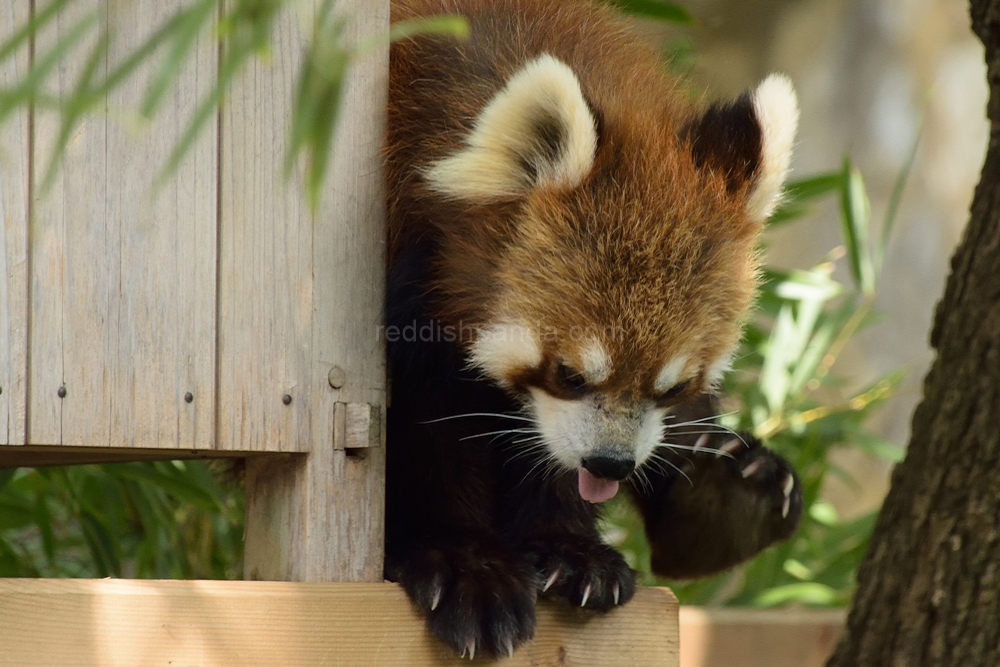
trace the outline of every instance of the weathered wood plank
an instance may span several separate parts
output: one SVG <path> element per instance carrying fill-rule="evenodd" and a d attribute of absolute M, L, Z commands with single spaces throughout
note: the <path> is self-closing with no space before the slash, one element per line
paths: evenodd
<path fill-rule="evenodd" d="M 16 114 L 0 127 L 0 233 L 0 278 L 4 281 L 0 289 L 0 445 L 19 445 L 25 442 L 27 398 L 26 394 L 28 325 L 28 235 L 29 115 L 26 110 Z M 0 5 L 0 35 L 9 35 L 29 18 L 30 0 L 12 0 Z M 0 87 L 9 86 L 24 74 L 29 66 L 29 49 L 27 44 L 16 53 L 0 63 Z"/>
<path fill-rule="evenodd" d="M 0 580 L 0 638 L 5 664 L 45 667 L 118 667 L 174 665 L 261 667 L 318 665 L 400 667 L 440 666 L 469 664 L 448 652 L 427 634 L 423 621 L 397 586 L 385 584 L 313 584 L 245 582 L 85 580 L 7 580 Z M 608 614 L 598 615 L 548 603 L 539 604 L 537 638 L 517 651 L 512 659 L 479 662 L 517 667 L 640 665 L 675 667 L 678 663 L 677 601 L 667 589 L 641 589 L 631 603 Z"/>
<path fill-rule="evenodd" d="M 285 124 L 273 125 L 285 116 L 277 109 L 262 119 L 259 112 L 288 102 L 287 89 L 276 95 L 272 88 L 292 78 L 297 62 L 273 63 L 274 73 L 259 69 L 251 76 L 257 96 L 236 98 L 229 106 L 233 121 L 223 123 L 223 213 L 227 211 L 226 197 L 268 192 L 260 202 L 233 204 L 230 229 L 223 228 L 223 282 L 228 262 L 235 272 L 249 273 L 247 261 L 228 260 L 227 235 L 244 232 L 242 253 L 275 251 L 254 247 L 266 242 L 281 248 L 281 234 L 293 234 L 295 226 L 311 228 L 311 255 L 306 266 L 267 275 L 278 282 L 274 290 L 295 293 L 298 288 L 311 307 L 309 329 L 304 314 L 276 312 L 266 294 L 221 293 L 249 310 L 261 308 L 261 317 L 273 322 L 285 349 L 306 348 L 310 355 L 292 365 L 284 355 L 253 347 L 223 309 L 221 417 L 242 429 L 219 427 L 222 447 L 311 449 L 307 459 L 291 459 L 281 468 L 266 460 L 251 461 L 247 468 L 247 514 L 246 571 L 247 578 L 319 581 L 381 581 L 383 548 L 385 363 L 383 343 L 376 334 L 383 315 L 384 273 L 384 224 L 379 155 L 387 90 L 388 52 L 386 47 L 373 50 L 349 71 L 327 189 L 316 217 L 307 216 L 300 189 L 275 194 L 284 146 Z M 350 18 L 344 39 L 353 41 L 388 32 L 388 1 L 340 0 L 336 9 Z M 251 189 L 247 184 L 230 187 L 228 179 L 271 166 L 264 158 L 248 169 L 245 160 L 225 156 L 243 149 L 270 156 L 274 171 Z M 297 412 L 271 418 L 282 405 L 274 401 L 283 391 L 281 380 L 295 385 Z M 301 36 L 287 25 L 279 31 L 284 52 L 297 53 Z M 289 254 L 274 264 L 279 267 L 307 260 Z M 246 340 L 232 360 L 230 336 Z M 273 233 L 274 220 L 281 220 L 288 229 Z M 258 406 L 253 413 L 232 406 Z M 280 234 L 272 242 L 266 234 Z"/>
<path fill-rule="evenodd" d="M 231 89 L 221 115 L 220 155 L 219 352 L 218 448 L 283 451 L 309 451 L 312 441 L 310 418 L 317 416 L 313 409 L 312 358 L 315 287 L 313 272 L 313 245 L 317 232 L 301 186 L 282 177 L 292 92 L 312 18 L 285 11 L 272 32 L 272 48 L 267 63 L 255 59 Z"/>
<path fill-rule="evenodd" d="M 141 102 L 150 69 L 129 80 L 106 99 L 107 115 L 88 118 L 72 138 L 52 191 L 39 196 L 32 236 L 32 294 L 30 427 L 31 443 L 78 446 L 208 448 L 213 444 L 214 407 L 216 232 L 216 143 L 214 126 L 209 126 L 173 177 L 154 198 L 152 188 L 158 173 L 200 97 L 210 88 L 218 54 L 206 40 L 184 65 L 180 86 L 169 94 L 153 123 L 138 133 L 129 131 L 130 116 Z M 114 27 L 114 40 L 104 68 L 119 61 L 181 6 L 181 2 L 104 3 L 97 0 L 80 0 L 59 21 L 55 30 L 40 33 L 38 51 L 49 48 L 85 12 L 95 12 Z M 41 183 L 58 129 L 57 117 L 42 114 L 36 123 L 35 183 Z M 69 58 L 57 72 L 54 91 L 64 95 L 72 91 L 84 57 Z"/>

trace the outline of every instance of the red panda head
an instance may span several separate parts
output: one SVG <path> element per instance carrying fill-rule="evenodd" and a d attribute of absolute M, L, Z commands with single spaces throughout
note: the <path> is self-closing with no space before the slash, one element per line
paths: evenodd
<path fill-rule="evenodd" d="M 775 74 L 736 101 L 695 114 L 671 94 L 630 96 L 628 86 L 581 79 L 568 64 L 544 54 L 523 66 L 483 108 L 462 148 L 430 165 L 423 174 L 430 189 L 482 215 L 482 224 L 455 234 L 452 254 L 465 268 L 450 272 L 465 283 L 489 281 L 488 297 L 459 285 L 443 286 L 465 304 L 462 316 L 478 319 L 477 335 L 466 344 L 470 363 L 501 385 L 525 397 L 550 454 L 565 467 L 581 470 L 581 493 L 590 500 L 602 499 L 612 487 L 598 479 L 621 479 L 646 460 L 664 437 L 664 420 L 673 404 L 713 388 L 729 365 L 757 284 L 756 236 L 776 203 L 788 168 L 797 119 L 796 97 L 787 78 Z M 488 276 L 470 278 L 469 264 L 489 265 Z"/>

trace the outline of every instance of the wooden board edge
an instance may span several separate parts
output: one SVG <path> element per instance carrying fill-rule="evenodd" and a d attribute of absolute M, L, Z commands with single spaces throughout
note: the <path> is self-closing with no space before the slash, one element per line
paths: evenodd
<path fill-rule="evenodd" d="M 35 467 L 152 461 L 255 457 L 262 456 L 277 457 L 306 456 L 303 454 L 292 454 L 280 452 L 205 450 L 201 449 L 151 448 L 73 447 L 46 445 L 10 446 L 0 445 L 0 469 L 23 467 Z"/>
<path fill-rule="evenodd" d="M 144 665 L 229 666 L 317 665 L 403 667 L 430 665 L 456 666 L 469 663 L 449 653 L 426 632 L 424 621 L 395 584 L 104 580 L 0 579 L 0 644 L 6 664 L 26 666 L 113 667 Z M 633 601 L 603 616 L 544 601 L 538 604 L 538 628 L 535 639 L 518 650 L 512 659 L 476 659 L 477 664 L 501 664 L 511 667 L 642 665 L 674 667 L 678 664 L 678 606 L 669 590 L 641 588 Z"/>

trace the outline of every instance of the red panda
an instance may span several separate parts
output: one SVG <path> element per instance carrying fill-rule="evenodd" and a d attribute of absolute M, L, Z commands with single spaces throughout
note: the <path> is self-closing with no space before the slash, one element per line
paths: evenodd
<path fill-rule="evenodd" d="M 710 423 L 712 394 L 732 357 L 757 285 L 756 237 L 778 199 L 789 164 L 797 120 L 796 97 L 788 80 L 776 74 L 733 102 L 701 109 L 667 73 L 659 56 L 631 33 L 610 9 L 578 0 L 393 0 L 393 21 L 437 14 L 461 14 L 470 22 L 470 39 L 424 35 L 391 47 L 388 125 L 384 146 L 388 213 L 389 285 L 386 328 L 392 383 L 388 431 L 386 575 L 402 584 L 436 636 L 462 655 L 506 655 L 533 635 L 535 596 L 545 593 L 600 612 L 629 601 L 635 577 L 618 552 L 602 543 L 595 523 L 600 504 L 625 486 L 643 512 L 657 572 L 674 577 L 699 576 L 727 568 L 792 533 L 801 509 L 801 489 L 790 466 L 750 437 L 721 437 Z M 670 452 L 691 449 L 687 464 Z"/>

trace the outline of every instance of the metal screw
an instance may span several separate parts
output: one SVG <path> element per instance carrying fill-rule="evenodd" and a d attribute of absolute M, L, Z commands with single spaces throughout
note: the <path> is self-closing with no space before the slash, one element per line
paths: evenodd
<path fill-rule="evenodd" d="M 346 382 L 346 374 L 344 370 L 338 366 L 333 366 L 328 373 L 328 381 L 331 387 L 337 389 L 343 387 Z"/>
<path fill-rule="evenodd" d="M 191 392 L 187 392 L 184 396 L 184 400 L 185 402 L 190 404 L 193 400 L 194 398 L 192 393 Z"/>
<path fill-rule="evenodd" d="M 290 405 L 292 402 L 292 396 L 288 394 L 285 394 L 282 398 L 282 402 L 286 405 Z"/>
<path fill-rule="evenodd" d="M 57 395 L 61 398 L 65 398 L 67 394 L 67 391 L 65 386 L 61 386 L 57 391 Z"/>

